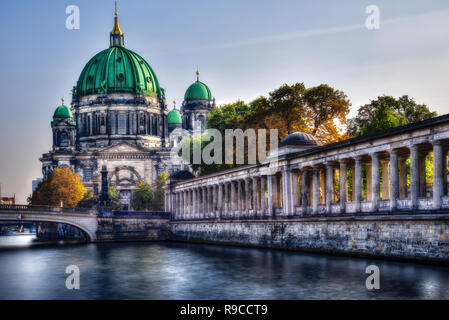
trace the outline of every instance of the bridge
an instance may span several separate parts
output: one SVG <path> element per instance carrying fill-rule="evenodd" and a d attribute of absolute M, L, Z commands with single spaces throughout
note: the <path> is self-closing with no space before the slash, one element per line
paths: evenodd
<path fill-rule="evenodd" d="M 0 221 L 9 222 L 46 222 L 67 224 L 75 227 L 83 231 L 86 235 L 90 243 L 96 240 L 96 233 L 98 226 L 97 211 L 94 209 L 81 209 L 41 206 L 15 205 L 0 205 Z"/>
<path fill-rule="evenodd" d="M 140 241 L 163 240 L 168 237 L 169 224 L 171 219 L 171 213 L 165 212 L 111 211 L 109 216 L 104 216 L 98 213 L 97 209 L 66 208 L 43 206 L 15 205 L 0 205 L 0 222 L 13 223 L 37 223 L 42 222 L 63 224 L 75 227 L 83 232 L 86 236 L 88 242 L 117 241 Z"/>

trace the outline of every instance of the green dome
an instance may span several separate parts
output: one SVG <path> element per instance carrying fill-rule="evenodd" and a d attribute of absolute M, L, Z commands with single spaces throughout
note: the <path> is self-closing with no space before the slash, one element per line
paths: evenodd
<path fill-rule="evenodd" d="M 180 113 L 178 109 L 173 109 L 168 113 L 167 118 L 168 124 L 182 124 L 182 118 Z"/>
<path fill-rule="evenodd" d="M 86 65 L 80 75 L 74 94 L 77 97 L 93 94 L 122 93 L 140 94 L 150 96 L 159 96 L 164 99 L 163 89 L 160 88 L 156 75 L 148 63 L 142 57 L 130 50 L 120 46 L 111 46 L 111 47 L 95 55 Z"/>
<path fill-rule="evenodd" d="M 213 100 L 212 95 L 210 90 L 207 86 L 207 85 L 199 81 L 197 81 L 191 85 L 187 90 L 185 94 L 184 100 Z"/>
<path fill-rule="evenodd" d="M 72 114 L 70 110 L 67 106 L 63 105 L 59 106 L 58 106 L 55 111 L 53 116 L 54 120 L 56 118 L 73 118 Z"/>

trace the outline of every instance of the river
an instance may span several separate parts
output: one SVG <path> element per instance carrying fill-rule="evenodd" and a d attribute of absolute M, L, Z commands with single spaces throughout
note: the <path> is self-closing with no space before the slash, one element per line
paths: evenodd
<path fill-rule="evenodd" d="M 34 235 L 0 237 L 0 299 L 400 299 L 449 299 L 449 268 L 418 264 L 282 251 L 180 243 L 126 243 L 67 245 L 33 245 Z M 368 290 L 365 285 L 366 277 L 365 270 L 368 265 L 377 265 L 380 271 L 380 290 Z M 68 265 L 76 265 L 80 271 L 80 290 L 67 290 L 65 283 L 68 276 L 65 272 Z"/>

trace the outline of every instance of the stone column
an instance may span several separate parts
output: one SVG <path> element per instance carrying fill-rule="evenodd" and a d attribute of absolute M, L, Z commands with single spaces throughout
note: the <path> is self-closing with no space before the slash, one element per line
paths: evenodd
<path fill-rule="evenodd" d="M 367 177 L 366 186 L 366 200 L 368 201 L 372 201 L 372 165 L 371 163 L 367 163 L 366 166 L 366 179 Z"/>
<path fill-rule="evenodd" d="M 340 187 L 340 211 L 342 214 L 346 212 L 347 192 L 347 164 L 346 160 L 341 160 L 339 164 L 340 165 L 339 169 Z"/>
<path fill-rule="evenodd" d="M 399 197 L 399 179 L 398 158 L 398 151 L 396 150 L 391 150 L 390 153 L 390 210 L 394 212 L 397 208 L 397 200 Z"/>
<path fill-rule="evenodd" d="M 250 191 L 249 182 L 249 178 L 248 178 L 246 179 L 245 180 L 245 216 L 248 217 L 249 217 L 250 198 Z"/>
<path fill-rule="evenodd" d="M 418 201 L 420 192 L 419 161 L 419 152 L 418 145 L 412 145 L 410 149 L 411 153 L 410 176 L 410 195 L 412 207 L 413 211 L 418 208 Z"/>
<path fill-rule="evenodd" d="M 197 190 L 195 187 L 192 191 L 192 216 L 193 218 L 197 218 L 198 217 L 197 206 Z"/>
<path fill-rule="evenodd" d="M 253 177 L 255 178 L 252 178 L 252 190 L 253 196 L 252 198 L 253 202 L 252 206 L 253 205 L 254 216 L 257 216 L 258 204 L 258 199 L 257 195 L 258 191 L 258 184 L 257 177 Z"/>
<path fill-rule="evenodd" d="M 351 201 L 354 202 L 355 202 L 355 189 L 356 191 L 355 184 L 355 165 L 351 165 L 352 171 L 352 190 Z"/>
<path fill-rule="evenodd" d="M 208 218 L 211 216 L 212 208 L 212 192 L 210 186 L 207 186 L 207 208 L 205 217 Z"/>
<path fill-rule="evenodd" d="M 224 210 L 224 216 L 227 217 L 228 217 L 229 199 L 229 191 L 228 184 L 226 183 L 224 183 L 224 204 L 223 202 Z"/>
<path fill-rule="evenodd" d="M 307 214 L 307 210 L 309 205 L 309 195 L 308 197 L 309 191 L 308 175 L 308 171 L 306 168 L 302 168 L 302 177 L 301 181 L 302 183 L 301 192 L 302 212 L 303 215 Z"/>
<path fill-rule="evenodd" d="M 231 212 L 230 216 L 233 217 L 234 217 L 236 208 L 235 189 L 235 185 L 234 181 L 232 181 L 230 182 L 231 192 L 231 197 L 230 202 Z"/>
<path fill-rule="evenodd" d="M 221 218 L 223 215 L 223 185 L 221 182 L 218 186 L 218 219 L 222 219 Z"/>
<path fill-rule="evenodd" d="M 441 209 L 441 198 L 444 194 L 443 179 L 443 149 L 440 141 L 435 141 L 433 144 L 433 205 L 434 209 Z"/>
<path fill-rule="evenodd" d="M 378 210 L 379 201 L 380 197 L 380 182 L 379 161 L 379 153 L 375 153 L 371 155 L 372 161 L 372 176 L 371 180 L 372 186 L 371 188 L 372 192 L 372 210 L 373 212 Z"/>
<path fill-rule="evenodd" d="M 320 201 L 320 181 L 319 177 L 320 171 L 318 166 L 314 166 L 313 169 L 313 214 L 317 214 L 318 212 L 318 208 Z"/>
<path fill-rule="evenodd" d="M 273 211 L 273 215 L 276 215 L 276 210 L 274 209 L 279 209 L 280 207 L 280 201 L 279 196 L 280 198 L 279 191 L 279 186 L 278 177 L 276 174 L 271 176 L 272 192 L 272 197 Z"/>
<path fill-rule="evenodd" d="M 202 187 L 202 202 L 201 217 L 204 219 L 206 217 L 207 209 L 207 192 L 206 187 Z"/>
<path fill-rule="evenodd" d="M 355 200 L 356 212 L 360 212 L 361 211 L 362 191 L 362 158 L 358 156 L 355 160 Z"/>
<path fill-rule="evenodd" d="M 183 219 L 187 219 L 188 212 L 187 209 L 187 190 L 185 190 L 181 193 L 183 193 Z"/>
<path fill-rule="evenodd" d="M 420 189 L 419 193 L 420 197 L 427 197 L 427 193 L 426 176 L 426 159 L 428 152 L 424 151 L 419 154 L 419 175 Z"/>
<path fill-rule="evenodd" d="M 267 214 L 266 211 L 266 176 L 260 176 L 261 190 L 260 194 L 261 208 L 262 216 L 265 216 Z"/>
<path fill-rule="evenodd" d="M 443 195 L 448 195 L 447 181 L 448 179 L 448 166 L 447 149 L 445 148 L 443 148 L 442 164 L 443 178 L 443 182 L 442 180 L 443 186 Z"/>
<path fill-rule="evenodd" d="M 407 173 L 406 162 L 406 158 L 402 157 L 399 157 L 398 161 L 399 181 L 399 198 L 402 199 L 406 199 L 407 197 Z"/>
<path fill-rule="evenodd" d="M 242 211 L 242 192 L 241 181 L 239 180 L 236 181 L 237 185 L 237 216 L 240 216 Z"/>
<path fill-rule="evenodd" d="M 214 185 L 212 187 L 212 210 L 212 217 L 215 219 L 217 215 L 217 197 L 218 199 L 217 191 L 217 187 L 218 186 Z"/>
<path fill-rule="evenodd" d="M 289 166 L 285 166 L 282 170 L 282 199 L 283 215 L 290 215 L 292 212 L 291 204 L 293 200 L 292 197 L 292 181 L 291 172 L 288 167 Z"/>
<path fill-rule="evenodd" d="M 298 171 L 294 170 L 290 172 L 291 176 L 291 192 L 289 196 L 290 200 L 289 202 L 290 204 L 290 213 L 293 215 L 297 214 L 296 213 L 296 207 L 298 206 L 299 202 L 300 195 L 299 194 L 299 176 Z"/>
<path fill-rule="evenodd" d="M 189 219 L 189 192 L 187 189 L 185 192 L 185 219 Z"/>
<path fill-rule="evenodd" d="M 326 198 L 326 213 L 330 214 L 332 211 L 333 196 L 334 192 L 333 175 L 333 166 L 327 162 L 326 167 Z"/>
<path fill-rule="evenodd" d="M 189 192 L 189 218 L 192 219 L 194 218 L 194 214 L 193 201 L 193 189 L 190 189 Z"/>
<path fill-rule="evenodd" d="M 390 188 L 389 169 L 389 161 L 387 160 L 381 160 L 382 170 L 382 199 L 385 200 L 389 199 L 390 197 L 390 192 L 389 186 Z"/>
<path fill-rule="evenodd" d="M 179 210 L 178 217 L 179 219 L 183 219 L 184 211 L 184 205 L 183 192 L 181 191 L 178 192 L 179 198 Z"/>
<path fill-rule="evenodd" d="M 182 196 L 181 192 L 178 191 L 177 194 L 177 199 L 178 203 L 177 208 L 177 220 L 182 219 L 182 204 L 181 199 L 182 201 L 181 196 Z"/>

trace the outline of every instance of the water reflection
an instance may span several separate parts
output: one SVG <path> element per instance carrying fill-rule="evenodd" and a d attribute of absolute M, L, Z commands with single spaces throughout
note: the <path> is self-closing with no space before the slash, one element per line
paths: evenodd
<path fill-rule="evenodd" d="M 320 255 L 281 251 L 174 243 L 130 243 L 126 244 L 96 244 L 71 246 L 35 247 L 24 250 L 0 250 L 0 299 L 178 299 L 388 299 L 392 298 L 421 299 L 449 299 L 449 269 L 444 267 Z M 72 264 L 79 265 L 81 272 L 81 291 L 70 291 L 65 288 L 65 268 Z M 379 265 L 381 275 L 381 290 L 370 291 L 365 288 L 365 267 L 371 264 Z"/>

